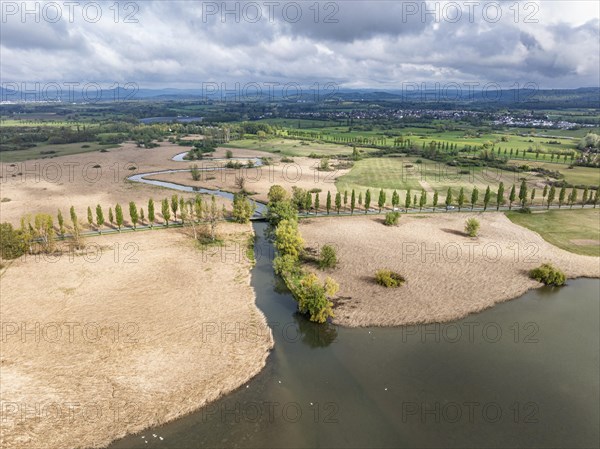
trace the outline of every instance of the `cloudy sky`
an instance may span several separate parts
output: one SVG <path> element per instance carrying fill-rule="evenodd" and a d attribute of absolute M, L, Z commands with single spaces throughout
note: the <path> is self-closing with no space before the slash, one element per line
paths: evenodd
<path fill-rule="evenodd" d="M 28 2 L 25 12 L 23 2 L 3 1 L 0 28 L 0 76 L 2 82 L 69 82 L 136 83 L 141 87 L 199 88 L 203 82 L 232 83 L 237 82 L 278 83 L 293 82 L 305 84 L 332 82 L 347 88 L 399 88 L 405 83 L 500 83 L 503 87 L 532 82 L 543 88 L 600 86 L 600 1 L 545 1 L 456 2 L 352 1 L 320 2 L 316 8 L 314 2 L 231 2 L 159 1 L 119 2 L 118 14 L 113 1 L 92 3 L 80 0 L 78 6 L 59 2 Z"/>

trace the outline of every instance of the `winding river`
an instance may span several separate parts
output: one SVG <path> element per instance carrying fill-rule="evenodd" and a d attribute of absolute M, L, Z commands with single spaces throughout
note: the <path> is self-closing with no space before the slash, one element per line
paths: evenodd
<path fill-rule="evenodd" d="M 256 292 L 256 303 L 266 316 L 274 335 L 275 346 L 263 371 L 246 385 L 199 411 L 158 428 L 127 437 L 112 444 L 111 449 L 152 448 L 313 448 L 352 447 L 403 448 L 474 447 L 480 448 L 537 447 L 599 447 L 600 393 L 600 280 L 580 279 L 561 289 L 543 288 L 529 292 L 521 297 L 452 323 L 392 328 L 349 328 L 311 323 L 296 313 L 296 303 L 274 275 L 271 264 L 274 249 L 264 237 L 266 223 L 255 222 L 257 263 L 252 270 L 251 282 Z M 153 433 L 164 439 L 150 438 Z"/>

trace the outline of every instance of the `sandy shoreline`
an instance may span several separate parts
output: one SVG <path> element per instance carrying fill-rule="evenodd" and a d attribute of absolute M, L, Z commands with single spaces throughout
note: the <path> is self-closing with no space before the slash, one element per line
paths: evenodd
<path fill-rule="evenodd" d="M 600 259 L 573 254 L 555 247 L 544 240 L 536 233 L 514 224 L 501 213 L 412 216 L 401 216 L 399 227 L 387 227 L 382 224 L 382 217 L 351 217 L 302 220 L 299 228 L 307 246 L 315 250 L 326 243 L 338 247 L 339 267 L 327 273 L 340 283 L 334 323 L 351 327 L 370 326 L 393 326 L 453 321 L 493 306 L 494 304 L 519 297 L 527 291 L 542 285 L 528 278 L 527 271 L 549 261 L 564 271 L 568 278 L 587 277 L 600 278 Z M 388 268 L 403 274 L 408 282 L 399 289 L 386 289 L 376 284 L 373 279 L 375 272 L 382 268 Z M 471 216 L 476 216 L 481 222 L 480 236 L 474 240 L 463 234 L 464 221 Z"/>
<path fill-rule="evenodd" d="M 65 448 L 104 447 L 113 440 L 174 419 L 197 409 L 244 384 L 264 367 L 273 340 L 264 315 L 255 306 L 255 294 L 249 282 L 250 263 L 244 256 L 251 227 L 231 224 L 219 226 L 228 243 L 228 257 L 223 259 L 220 248 L 198 249 L 190 238 L 177 229 L 106 236 L 86 240 L 90 249 L 86 256 L 66 254 L 54 261 L 30 257 L 14 261 L 1 275 L 2 349 L 0 354 L 1 396 L 3 411 L 1 446 L 15 448 Z M 231 257 L 232 247 L 239 256 Z"/>

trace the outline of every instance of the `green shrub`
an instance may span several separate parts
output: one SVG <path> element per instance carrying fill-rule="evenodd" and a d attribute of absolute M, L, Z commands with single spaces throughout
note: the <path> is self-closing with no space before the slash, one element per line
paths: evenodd
<path fill-rule="evenodd" d="M 466 221 L 465 228 L 465 232 L 471 237 L 476 237 L 478 233 L 480 226 L 480 224 L 478 220 L 474 218 L 470 218 Z"/>
<path fill-rule="evenodd" d="M 281 276 L 284 276 L 296 273 L 299 268 L 298 258 L 292 256 L 288 254 L 284 255 L 279 255 L 274 258 L 273 265 L 275 273 Z"/>
<path fill-rule="evenodd" d="M 8 223 L 2 223 L 0 226 L 0 256 L 4 259 L 14 259 L 19 257 L 25 253 L 27 247 L 24 235 L 21 231 L 13 229 L 12 225 Z"/>
<path fill-rule="evenodd" d="M 524 206 L 517 210 L 517 212 L 525 214 L 531 214 L 532 212 L 530 208 L 526 206 Z"/>
<path fill-rule="evenodd" d="M 283 157 L 281 160 L 282 163 L 292 163 L 295 161 L 291 158 L 287 157 Z"/>
<path fill-rule="evenodd" d="M 324 245 L 321 250 L 321 256 L 318 263 L 320 269 L 335 268 L 338 262 L 336 252 L 334 247 L 330 245 Z"/>
<path fill-rule="evenodd" d="M 227 159 L 231 159 L 233 156 L 233 154 L 231 150 L 227 150 L 226 153 L 226 157 Z"/>
<path fill-rule="evenodd" d="M 398 212 L 387 212 L 385 216 L 385 220 L 384 224 L 388 226 L 393 226 L 397 225 L 400 217 L 400 213 Z"/>
<path fill-rule="evenodd" d="M 544 264 L 539 267 L 534 269 L 529 272 L 529 276 L 533 279 L 545 284 L 545 285 L 560 286 L 564 285 L 566 281 L 566 277 L 564 273 L 550 264 Z"/>
<path fill-rule="evenodd" d="M 383 286 L 387 288 L 396 288 L 402 286 L 407 280 L 401 275 L 397 273 L 386 269 L 382 269 L 377 271 L 375 277 L 378 284 Z"/>

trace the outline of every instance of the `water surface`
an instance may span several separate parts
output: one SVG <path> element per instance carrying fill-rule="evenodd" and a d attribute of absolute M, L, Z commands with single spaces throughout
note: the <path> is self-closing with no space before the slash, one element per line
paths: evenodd
<path fill-rule="evenodd" d="M 255 223 L 258 261 L 252 272 L 252 284 L 257 294 L 257 305 L 265 314 L 274 336 L 275 346 L 264 370 L 247 384 L 204 409 L 168 424 L 145 432 L 147 443 L 138 435 L 115 442 L 111 448 L 163 447 L 176 449 L 208 447 L 212 448 L 247 447 L 291 448 L 392 447 L 418 448 L 451 447 L 599 447 L 600 346 L 599 305 L 600 280 L 575 280 L 562 289 L 541 288 L 516 299 L 450 324 L 391 328 L 347 328 L 315 325 L 295 313 L 296 305 L 289 293 L 282 292 L 271 268 L 271 246 L 262 238 L 265 223 Z M 151 438 L 152 432 L 162 436 L 162 440 Z"/>

